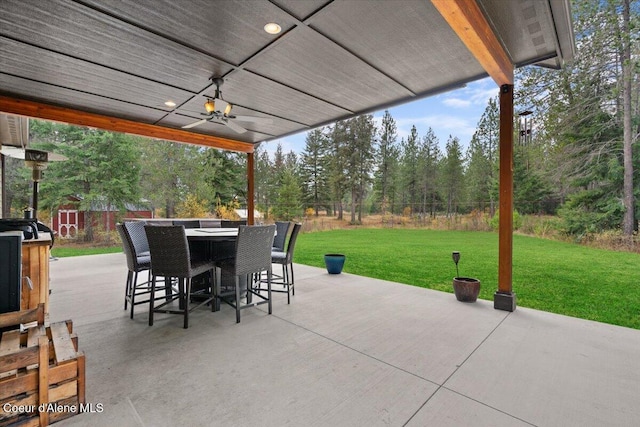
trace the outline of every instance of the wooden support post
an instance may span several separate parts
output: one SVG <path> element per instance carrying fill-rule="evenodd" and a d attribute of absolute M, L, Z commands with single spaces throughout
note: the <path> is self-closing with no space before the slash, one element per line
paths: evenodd
<path fill-rule="evenodd" d="M 516 307 L 516 296 L 512 291 L 512 263 L 513 241 L 513 99 L 513 85 L 505 84 L 500 87 L 500 133 L 499 140 L 500 157 L 499 162 L 500 166 L 499 199 L 499 243 L 498 288 L 494 295 L 494 308 L 509 311 L 514 311 Z"/>
<path fill-rule="evenodd" d="M 247 190 L 247 224 L 252 226 L 255 222 L 254 215 L 254 166 L 254 154 L 255 153 L 251 152 L 247 154 L 247 179 L 248 183 Z"/>

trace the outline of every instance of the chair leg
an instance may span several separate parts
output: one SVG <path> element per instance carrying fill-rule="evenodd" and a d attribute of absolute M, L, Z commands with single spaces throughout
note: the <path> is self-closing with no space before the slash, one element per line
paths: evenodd
<path fill-rule="evenodd" d="M 272 315 L 272 302 L 271 287 L 272 275 L 272 271 L 271 269 L 267 270 L 267 271 L 268 297 L 268 313 Z"/>
<path fill-rule="evenodd" d="M 236 322 L 240 324 L 240 280 L 239 276 L 235 276 L 235 289 L 236 299 L 235 303 L 236 313 Z"/>
<path fill-rule="evenodd" d="M 244 276 L 243 276 L 245 281 L 246 299 L 246 303 L 249 304 L 252 302 L 252 295 L 249 291 L 250 287 L 254 286 L 253 285 L 252 283 L 254 275 L 252 274 L 248 274 Z"/>
<path fill-rule="evenodd" d="M 149 306 L 149 326 L 153 326 L 154 309 L 155 291 L 156 277 L 155 274 L 152 278 L 151 286 L 152 286 L 150 295 Z"/>
<path fill-rule="evenodd" d="M 184 329 L 188 329 L 189 318 L 188 320 L 189 312 L 189 305 L 191 285 L 191 278 L 186 278 L 188 279 L 179 279 L 186 282 L 184 286 L 185 286 L 185 289 L 183 293 L 184 299 L 183 303 L 184 315 Z"/>
<path fill-rule="evenodd" d="M 130 306 L 131 304 L 130 313 L 130 317 L 132 320 L 134 315 L 135 299 L 136 290 L 138 279 L 138 273 L 136 270 L 133 275 L 133 280 L 131 284 L 130 291 Z"/>
<path fill-rule="evenodd" d="M 130 269 L 127 274 L 126 284 L 125 295 L 124 310 L 126 310 L 128 301 L 131 295 L 131 282 L 132 272 Z"/>
<path fill-rule="evenodd" d="M 165 285 L 165 300 L 168 302 L 171 298 L 173 294 L 172 283 L 172 278 L 170 277 L 164 277 Z"/>
<path fill-rule="evenodd" d="M 285 287 L 286 285 L 287 287 L 286 283 L 288 283 L 288 272 L 286 268 L 286 264 L 282 264 L 282 281 Z"/>
<path fill-rule="evenodd" d="M 290 285 L 292 289 L 292 293 L 295 297 L 294 275 L 293 268 L 293 264 L 291 263 L 289 264 L 290 272 Z"/>
<path fill-rule="evenodd" d="M 210 290 L 212 299 L 211 302 L 211 312 L 216 311 L 217 293 L 215 289 L 216 283 L 215 277 L 216 273 L 215 268 L 209 271 L 211 276 L 210 280 L 211 286 Z"/>
<path fill-rule="evenodd" d="M 179 294 L 178 297 L 178 301 L 179 309 L 182 310 L 184 309 L 185 293 L 185 279 L 183 278 L 179 278 L 178 280 L 179 284 L 178 289 Z"/>
<path fill-rule="evenodd" d="M 214 290 L 213 288 L 214 298 L 213 303 L 214 307 L 213 311 L 219 311 L 220 309 L 220 296 L 219 298 L 220 290 L 220 286 L 222 271 L 217 267 L 215 267 L 213 271 L 214 277 L 213 284 Z M 220 271 L 220 280 L 218 280 L 218 271 Z"/>

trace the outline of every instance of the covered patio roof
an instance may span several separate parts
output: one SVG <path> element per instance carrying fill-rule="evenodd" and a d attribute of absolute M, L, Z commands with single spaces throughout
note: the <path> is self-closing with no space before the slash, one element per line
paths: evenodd
<path fill-rule="evenodd" d="M 490 75 L 499 85 L 512 83 L 513 67 L 534 63 L 557 68 L 574 55 L 569 0 L 403 0 L 399 1 L 255 0 L 251 1 L 95 0 L 6 0 L 0 3 L 0 111 L 251 153 L 255 144 L 442 92 Z M 232 114 L 271 119 L 269 123 L 237 122 L 248 130 L 241 134 L 224 125 L 210 121 L 186 130 L 181 128 L 203 118 L 205 100 L 216 95 L 212 77 L 223 77 L 222 98 L 233 105 Z M 271 21 L 281 26 L 281 34 L 271 35 L 262 28 Z M 174 108 L 164 104 L 168 101 L 176 103 Z"/>
<path fill-rule="evenodd" d="M 394 1 L 306 0 L 207 1 L 203 0 L 62 0 L 40 1 L 4 0 L 0 5 L 0 112 L 34 117 L 247 153 L 249 224 L 254 221 L 253 145 L 445 91 L 489 75 L 500 88 L 500 182 L 500 278 L 495 308 L 515 310 L 515 298 L 511 291 L 513 183 L 512 164 L 513 132 L 513 68 L 530 64 L 559 68 L 573 57 L 575 51 L 569 0 L 400 0 Z M 234 106 L 230 114 L 264 119 L 260 122 L 235 121 L 227 116 L 184 129 L 204 117 L 206 100 L 217 97 Z M 280 34 L 268 34 L 264 28 L 271 22 L 282 28 Z M 215 79 L 225 79 L 219 94 Z"/>

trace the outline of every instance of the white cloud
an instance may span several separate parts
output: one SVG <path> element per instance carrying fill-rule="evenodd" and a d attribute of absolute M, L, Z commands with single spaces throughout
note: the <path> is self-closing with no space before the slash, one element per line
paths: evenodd
<path fill-rule="evenodd" d="M 499 89 L 493 82 L 493 81 L 487 78 L 470 84 L 463 88 L 452 92 L 439 95 L 438 97 L 444 105 L 454 108 L 460 108 L 479 107 L 484 108 L 488 103 L 489 99 L 497 97 L 499 94 Z"/>
<path fill-rule="evenodd" d="M 458 98 L 448 98 L 443 100 L 443 104 L 444 104 L 450 107 L 457 108 L 465 108 L 470 106 L 472 101 Z"/>

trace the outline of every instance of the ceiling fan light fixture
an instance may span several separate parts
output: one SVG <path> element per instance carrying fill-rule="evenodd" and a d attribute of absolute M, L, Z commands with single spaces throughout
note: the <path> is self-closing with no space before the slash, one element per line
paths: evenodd
<path fill-rule="evenodd" d="M 264 29 L 265 31 L 270 34 L 275 35 L 280 33 L 282 29 L 281 26 L 276 23 L 272 22 L 265 24 Z"/>
<path fill-rule="evenodd" d="M 205 109 L 207 112 L 208 113 L 213 113 L 215 110 L 215 102 L 208 98 L 204 105 Z"/>
<path fill-rule="evenodd" d="M 232 104 L 228 103 L 227 104 L 224 111 L 224 115 L 227 116 L 230 114 L 232 108 Z"/>

